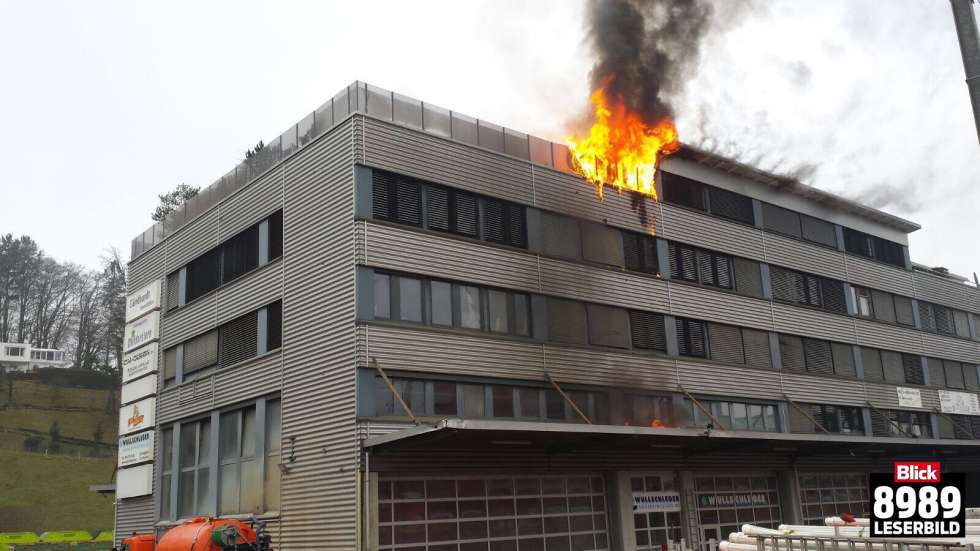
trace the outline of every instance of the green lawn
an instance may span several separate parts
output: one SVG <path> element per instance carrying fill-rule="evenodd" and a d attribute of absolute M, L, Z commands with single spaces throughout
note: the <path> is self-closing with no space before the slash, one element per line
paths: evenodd
<path fill-rule="evenodd" d="M 94 534 L 101 530 L 111 530 L 113 526 L 113 508 L 111 498 L 89 491 L 89 485 L 108 483 L 113 472 L 115 457 L 96 459 L 37 454 L 0 449 L 0 532 L 19 531 L 33 531 L 38 533 L 49 530 L 87 530 Z"/>

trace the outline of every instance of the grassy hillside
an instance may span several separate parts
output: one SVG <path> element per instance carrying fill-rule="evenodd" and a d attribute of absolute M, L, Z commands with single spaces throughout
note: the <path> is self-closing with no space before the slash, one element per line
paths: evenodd
<path fill-rule="evenodd" d="M 115 458 L 87 458 L 31 453 L 0 449 L 0 512 L 0 531 L 34 531 L 78 529 L 88 530 L 94 534 L 100 530 L 111 530 L 113 525 L 113 510 L 111 497 L 89 492 L 89 485 L 109 483 L 115 463 Z"/>
<path fill-rule="evenodd" d="M 81 388 L 59 387 L 31 380 L 14 380 L 12 390 L 5 380 L 0 386 L 0 448 L 19 450 L 24 450 L 24 438 L 34 434 L 43 438 L 39 448 L 41 452 L 50 445 L 50 429 L 56 421 L 63 441 L 60 445 L 62 452 L 68 454 L 96 455 L 91 448 L 99 431 L 102 444 L 98 454 L 107 455 L 112 453 L 111 447 L 115 445 L 118 420 L 113 391 Z"/>

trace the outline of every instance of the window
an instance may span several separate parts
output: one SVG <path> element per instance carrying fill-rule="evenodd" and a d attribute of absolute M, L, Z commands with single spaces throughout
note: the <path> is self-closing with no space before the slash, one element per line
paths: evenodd
<path fill-rule="evenodd" d="M 931 438 L 932 433 L 929 414 L 924 412 L 897 410 L 871 410 L 873 435 L 878 437 Z"/>
<path fill-rule="evenodd" d="M 834 224 L 815 218 L 805 215 L 800 215 L 802 223 L 802 236 L 804 240 L 834 248 L 837 248 L 837 239 L 836 228 Z"/>
<path fill-rule="evenodd" d="M 418 322 L 422 322 L 422 282 L 418 279 L 403 277 L 399 277 L 398 282 L 399 286 L 398 290 L 399 294 L 399 319 L 403 321 Z"/>
<path fill-rule="evenodd" d="M 805 523 L 811 525 L 822 525 L 826 516 L 838 516 L 844 513 L 854 514 L 856 516 L 867 516 L 869 501 L 866 473 L 800 473 L 799 477 L 800 491 Z"/>
<path fill-rule="evenodd" d="M 386 319 L 391 318 L 391 303 L 390 299 L 391 291 L 391 278 L 386 274 L 374 273 L 374 318 Z"/>
<path fill-rule="evenodd" d="M 657 350 L 662 352 L 666 352 L 666 340 L 664 324 L 664 317 L 660 314 L 638 311 L 629 311 L 630 322 L 631 338 L 633 348 L 652 350 Z"/>
<path fill-rule="evenodd" d="M 625 266 L 627 270 L 660 275 L 659 268 L 656 241 L 654 238 L 642 234 L 627 232 L 623 232 L 622 236 L 623 240 Z"/>
<path fill-rule="evenodd" d="M 704 185 L 700 182 L 674 174 L 669 172 L 661 171 L 661 175 L 664 201 L 703 211 L 705 210 L 704 191 Z"/>
<path fill-rule="evenodd" d="M 252 227 L 226 241 L 222 246 L 222 282 L 228 282 L 258 267 L 259 263 L 259 226 Z"/>
<path fill-rule="evenodd" d="M 373 171 L 373 216 L 377 219 L 418 226 L 422 225 L 421 185 L 417 180 L 382 171 Z"/>
<path fill-rule="evenodd" d="M 936 304 L 918 301 L 921 329 L 931 332 L 951 336 L 970 338 L 970 331 L 967 313 Z"/>
<path fill-rule="evenodd" d="M 441 326 L 452 327 L 453 323 L 453 315 L 452 286 L 449 282 L 436 281 L 432 281 L 430 288 L 431 312 L 431 320 L 433 325 Z M 380 278 L 387 279 L 388 276 L 381 274 L 376 274 L 375 278 Z M 376 301 L 375 317 L 388 317 L 388 315 L 378 316 Z"/>
<path fill-rule="evenodd" d="M 905 258 L 904 247 L 900 244 L 879 237 L 873 236 L 845 227 L 843 229 L 845 252 L 881 261 L 898 267 L 905 268 Z"/>
<path fill-rule="evenodd" d="M 222 515 L 242 513 L 261 513 L 263 508 L 262 496 L 263 478 L 259 461 L 257 416 L 255 407 L 249 407 L 242 410 L 228 412 L 220 414 L 219 452 L 218 513 Z"/>
<path fill-rule="evenodd" d="M 216 248 L 190 262 L 187 266 L 185 302 L 189 302 L 217 288 L 220 284 L 221 248 Z"/>
<path fill-rule="evenodd" d="M 790 407 L 790 418 L 791 432 L 812 433 L 823 432 L 796 407 L 802 408 L 815 421 L 828 432 L 842 434 L 864 434 L 863 415 L 861 408 L 833 405 L 811 404 L 798 404 Z"/>
<path fill-rule="evenodd" d="M 630 348 L 630 339 L 629 316 L 626 309 L 589 304 L 587 308 L 589 331 L 589 342 L 594 345 L 622 348 Z"/>
<path fill-rule="evenodd" d="M 461 285 L 457 286 L 460 309 L 460 327 L 467 329 L 471 329 L 480 330 L 482 326 L 482 310 L 480 302 L 480 293 L 477 287 Z"/>
<path fill-rule="evenodd" d="M 548 340 L 559 342 L 577 344 L 586 344 L 588 340 L 588 328 L 585 304 L 579 302 L 548 297 L 547 306 Z"/>
<path fill-rule="evenodd" d="M 832 312 L 843 313 L 847 312 L 846 302 L 844 296 L 843 283 L 839 281 L 771 266 L 770 270 L 773 298 L 779 300 L 821 308 Z"/>
<path fill-rule="evenodd" d="M 172 489 L 173 463 L 172 459 L 173 445 L 173 428 L 165 428 L 162 432 L 161 474 L 160 493 L 161 497 L 159 515 L 163 519 L 171 519 Z"/>
<path fill-rule="evenodd" d="M 851 345 L 789 335 L 779 334 L 780 353 L 783 369 L 789 371 L 804 371 L 816 374 L 846 376 L 851 377 L 855 376 L 855 371 Z"/>
<path fill-rule="evenodd" d="M 793 211 L 767 203 L 762 203 L 763 217 L 763 225 L 766 230 L 771 231 L 799 239 L 802 237 L 800 215 Z"/>
<path fill-rule="evenodd" d="M 258 312 L 252 312 L 223 325 L 219 330 L 220 352 L 221 364 L 226 366 L 235 364 L 258 355 Z M 185 344 L 185 357 L 187 349 Z"/>
<path fill-rule="evenodd" d="M 626 395 L 628 425 L 643 427 L 655 427 L 674 426 L 672 397 L 667 396 Z"/>
<path fill-rule="evenodd" d="M 185 379 L 190 378 L 190 375 L 200 370 L 214 366 L 218 363 L 219 357 L 219 331 L 211 331 L 189 340 L 183 343 L 183 360 L 182 371 Z M 253 327 L 251 332 L 255 332 Z"/>
<path fill-rule="evenodd" d="M 6 346 L 6 355 L 13 357 L 23 357 L 25 349 L 24 347 L 18 347 Z"/>
<path fill-rule="evenodd" d="M 762 283 L 760 266 L 758 262 L 735 257 L 734 260 L 734 273 L 736 289 L 738 293 L 759 298 L 762 298 Z"/>
<path fill-rule="evenodd" d="M 709 207 L 711 213 L 721 217 L 751 225 L 754 224 L 753 202 L 749 197 L 718 188 L 712 187 L 708 187 Z"/>
<path fill-rule="evenodd" d="M 181 424 L 178 462 L 179 468 L 177 512 L 177 518 L 186 518 L 196 515 L 206 515 L 213 512 L 209 502 L 210 484 L 209 472 L 211 444 L 209 419 Z"/>
<path fill-rule="evenodd" d="M 959 439 L 972 440 L 977 436 L 976 431 L 971 420 L 971 416 L 961 415 L 953 415 L 946 414 L 938 416 L 939 431 L 938 438 L 947 439 Z"/>
<path fill-rule="evenodd" d="M 920 385 L 924 384 L 924 377 L 920 357 L 916 355 L 900 353 L 892 351 L 861 347 L 861 354 L 865 380 L 887 382 L 897 384 L 915 384 Z"/>
<path fill-rule="evenodd" d="M 281 473 L 280 469 L 281 457 L 281 400 L 270 400 L 266 402 L 265 421 L 265 447 L 264 484 L 264 511 L 276 511 L 280 509 Z"/>
<path fill-rule="evenodd" d="M 478 237 L 478 197 L 474 194 L 439 186 L 426 186 L 426 199 L 428 219 L 428 225 L 430 229 L 474 237 Z"/>
<path fill-rule="evenodd" d="M 779 418 L 776 405 L 768 403 L 754 403 L 697 399 L 699 403 L 706 409 L 722 424 L 722 428 L 726 430 L 748 430 L 764 432 L 780 432 Z M 704 427 L 713 422 L 696 404 L 685 398 L 685 408 L 689 415 L 690 421 L 689 426 L 698 427 Z"/>
<path fill-rule="evenodd" d="M 671 242 L 669 248 L 671 278 L 695 282 L 730 289 L 734 287 L 732 257 Z"/>
<path fill-rule="evenodd" d="M 495 290 L 489 290 L 487 294 L 488 301 L 489 327 L 489 331 L 497 333 L 509 333 L 509 318 L 508 314 L 509 308 L 509 297 L 507 293 Z"/>
<path fill-rule="evenodd" d="M 500 200 L 486 198 L 484 202 L 484 222 L 483 227 L 485 240 L 489 241 L 522 248 L 526 247 L 525 208 L 521 206 Z"/>
<path fill-rule="evenodd" d="M 678 345 L 678 353 L 682 356 L 705 357 L 707 352 L 705 340 L 705 329 L 704 322 L 689 319 L 677 318 L 675 320 Z"/>

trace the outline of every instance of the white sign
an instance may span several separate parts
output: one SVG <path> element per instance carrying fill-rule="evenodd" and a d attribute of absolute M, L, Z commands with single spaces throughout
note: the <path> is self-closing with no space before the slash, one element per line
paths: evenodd
<path fill-rule="evenodd" d="M 120 410 L 119 429 L 118 434 L 123 435 L 129 434 L 149 428 L 153 427 L 155 423 L 155 398 L 150 397 L 128 405 L 121 406 Z"/>
<path fill-rule="evenodd" d="M 899 407 L 920 408 L 922 407 L 921 393 L 919 389 L 904 387 L 897 387 L 896 389 Z"/>
<path fill-rule="evenodd" d="M 943 413 L 948 413 L 979 416 L 980 414 L 980 405 L 977 394 L 951 391 L 939 390 L 940 407 Z"/>
<path fill-rule="evenodd" d="M 632 495 L 634 513 L 651 512 L 679 512 L 681 509 L 680 500 L 680 496 L 678 492 L 634 492 Z"/>
<path fill-rule="evenodd" d="M 150 495 L 152 492 L 152 477 L 153 473 L 152 464 L 145 464 L 138 466 L 118 469 L 116 476 L 116 497 L 121 499 L 139 496 Z"/>
<path fill-rule="evenodd" d="M 156 280 L 135 292 L 128 295 L 126 309 L 126 322 L 132 321 L 153 310 L 160 308 L 161 302 L 161 293 L 162 289 L 161 280 Z"/>
<path fill-rule="evenodd" d="M 125 328 L 124 343 L 124 351 L 128 352 L 159 338 L 159 311 L 155 311 L 135 321 L 128 323 Z"/>
<path fill-rule="evenodd" d="M 124 384 L 132 380 L 157 371 L 158 367 L 159 347 L 158 343 L 154 342 L 146 346 L 132 351 L 124 355 L 122 369 L 122 379 Z"/>
<path fill-rule="evenodd" d="M 121 404 L 127 404 L 148 396 L 155 395 L 157 391 L 157 376 L 147 376 L 127 383 L 122 386 L 121 393 Z"/>
<path fill-rule="evenodd" d="M 119 438 L 118 445 L 118 467 L 124 467 L 153 460 L 153 454 L 155 435 L 155 431 L 150 430 L 144 432 Z"/>

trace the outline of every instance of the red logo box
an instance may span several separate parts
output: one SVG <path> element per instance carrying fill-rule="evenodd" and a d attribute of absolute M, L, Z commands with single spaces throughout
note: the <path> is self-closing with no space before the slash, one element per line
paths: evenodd
<path fill-rule="evenodd" d="M 894 482 L 899 483 L 937 483 L 941 481 L 940 470 L 940 462 L 894 462 Z"/>

